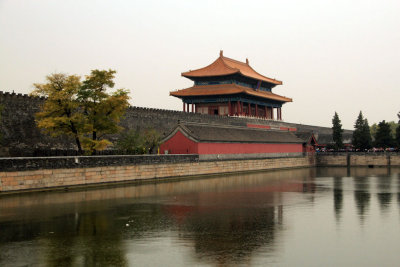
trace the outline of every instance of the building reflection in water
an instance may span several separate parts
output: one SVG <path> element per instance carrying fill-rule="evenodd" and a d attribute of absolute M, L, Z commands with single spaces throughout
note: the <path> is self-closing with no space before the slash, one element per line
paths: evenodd
<path fill-rule="evenodd" d="M 39 264 L 49 266 L 126 266 L 142 254 L 152 249 L 145 245 L 153 240 L 163 240 L 161 245 L 174 246 L 179 250 L 187 249 L 191 264 L 232 265 L 251 265 L 259 255 L 277 255 L 281 253 L 285 235 L 295 228 L 292 223 L 298 223 L 293 214 L 301 215 L 301 209 L 308 210 L 324 202 L 329 204 L 320 209 L 332 209 L 332 199 L 336 222 L 345 228 L 347 212 L 352 210 L 343 207 L 353 199 L 356 205 L 354 213 L 349 216 L 358 216 L 361 226 L 368 215 L 376 210 L 371 208 L 371 197 L 376 198 L 380 210 L 386 215 L 392 206 L 395 193 L 400 206 L 400 184 L 399 169 L 391 173 L 385 168 L 318 168 L 306 168 L 293 170 L 211 177 L 204 179 L 179 181 L 81 191 L 19 195 L 2 197 L 0 203 L 0 266 L 22 266 Z M 132 250 L 133 243 L 143 252 Z"/>
<path fill-rule="evenodd" d="M 180 238 L 193 244 L 195 258 L 199 261 L 212 262 L 223 265 L 249 262 L 253 252 L 261 247 L 266 251 L 276 249 L 275 240 L 279 237 L 285 215 L 285 202 L 290 201 L 283 193 L 291 192 L 298 193 L 309 201 L 315 198 L 308 198 L 315 193 L 315 169 L 304 169 L 263 173 L 241 174 L 205 179 L 122 187 L 63 193 L 58 192 L 4 197 L 0 203 L 0 246 L 11 252 L 5 245 L 14 242 L 29 242 L 34 244 L 26 254 L 36 254 L 35 258 L 21 259 L 20 265 L 28 265 L 40 262 L 48 266 L 71 266 L 75 265 L 94 266 L 124 266 L 128 265 L 125 241 L 150 237 L 164 231 L 177 231 Z M 5 252 L 0 253 L 0 263 L 5 261 Z"/>

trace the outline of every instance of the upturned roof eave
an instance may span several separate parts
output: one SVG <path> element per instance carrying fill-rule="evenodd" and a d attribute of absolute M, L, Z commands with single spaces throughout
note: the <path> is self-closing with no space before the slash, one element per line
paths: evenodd
<path fill-rule="evenodd" d="M 272 100 L 284 103 L 289 102 L 293 102 L 292 98 L 289 98 L 271 93 L 271 95 L 265 94 L 267 95 L 261 95 L 264 94 L 258 91 L 251 91 L 245 88 L 238 87 L 236 84 L 234 87 L 236 90 L 233 92 L 226 93 L 222 92 L 206 94 L 202 93 L 198 93 L 196 94 L 195 90 L 199 90 L 199 88 L 191 87 L 188 88 L 175 91 L 170 91 L 170 96 L 174 96 L 179 98 L 196 97 L 205 96 L 212 95 L 210 96 L 225 95 L 231 95 L 244 94 L 254 96 L 259 98 Z M 182 90 L 192 91 L 192 95 L 182 95 L 180 92 L 184 91 Z M 277 98 L 282 98 L 280 99 L 275 99 Z"/>
<path fill-rule="evenodd" d="M 213 62 L 205 67 L 181 73 L 181 76 L 188 78 L 192 80 L 195 78 L 204 77 L 217 77 L 235 74 L 238 73 L 244 77 L 250 78 L 256 81 L 263 81 L 271 84 L 274 86 L 283 84 L 283 82 L 278 80 L 267 77 L 261 74 L 256 71 L 247 63 L 241 62 L 237 60 L 225 57 L 221 53 L 219 57 Z M 250 76 L 243 73 L 240 66 L 247 68 L 257 76 L 259 77 Z M 221 73 L 215 74 L 197 74 L 200 72 L 204 72 L 209 71 L 213 72 L 218 71 Z M 230 66 L 226 61 L 234 62 L 234 63 L 239 65 L 239 67 Z M 218 65 L 223 66 L 223 70 L 217 70 L 214 68 L 218 68 Z"/>
<path fill-rule="evenodd" d="M 262 81 L 271 84 L 273 88 L 274 87 L 277 85 L 282 85 L 283 83 L 282 81 L 271 79 L 267 77 L 263 79 L 257 79 L 248 75 L 243 74 L 240 70 L 235 71 L 229 72 L 223 74 L 219 74 L 211 75 L 213 74 L 203 75 L 192 75 L 188 74 L 191 72 L 185 72 L 181 73 L 181 76 L 187 78 L 191 80 L 195 80 L 195 78 L 205 77 L 221 77 L 230 75 L 235 74 L 239 74 L 244 77 L 257 81 L 261 80 Z"/>

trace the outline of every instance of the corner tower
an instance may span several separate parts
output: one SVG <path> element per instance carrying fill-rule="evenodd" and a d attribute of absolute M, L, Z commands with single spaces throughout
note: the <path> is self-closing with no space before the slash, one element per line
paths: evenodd
<path fill-rule="evenodd" d="M 262 75 L 257 72 L 249 65 L 249 61 L 242 62 L 229 58 L 223 56 L 223 51 L 220 51 L 220 56 L 212 63 L 206 67 L 195 70 L 181 73 L 182 76 L 194 81 L 194 86 L 184 89 L 170 92 L 170 95 L 180 98 L 183 102 L 183 111 L 214 115 L 231 116 L 243 116 L 282 120 L 282 105 L 287 102 L 292 102 L 292 99 L 272 93 L 272 88 L 283 83 L 282 82 Z"/>

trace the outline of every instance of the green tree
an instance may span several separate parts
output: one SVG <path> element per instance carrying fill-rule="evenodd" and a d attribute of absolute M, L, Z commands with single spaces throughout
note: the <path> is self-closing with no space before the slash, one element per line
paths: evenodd
<path fill-rule="evenodd" d="M 86 78 L 83 82 L 83 84 L 78 93 L 78 100 L 81 104 L 86 121 L 85 128 L 85 132 L 90 133 L 89 137 L 85 136 L 82 141 L 83 141 L 84 148 L 92 154 L 96 154 L 96 150 L 102 150 L 112 143 L 104 137 L 108 134 L 115 134 L 123 129 L 118 124 L 129 105 L 128 100 L 129 98 L 127 90 L 119 89 L 112 94 L 108 94 L 107 90 L 114 87 L 114 76 L 116 72 L 113 70 L 92 70 L 90 75 L 86 76 Z"/>
<path fill-rule="evenodd" d="M 390 127 L 390 131 L 393 138 L 394 138 L 396 134 L 396 130 L 398 125 L 399 124 L 393 121 L 388 121 L 390 122 L 386 122 L 388 123 Z M 374 123 L 370 128 L 371 134 L 373 137 L 375 136 L 378 129 L 378 124 Z"/>
<path fill-rule="evenodd" d="M 142 154 L 145 149 L 143 137 L 140 133 L 139 130 L 135 130 L 131 129 L 122 133 L 116 143 L 116 148 L 126 154 Z"/>
<path fill-rule="evenodd" d="M 390 127 L 390 131 L 393 138 L 394 138 L 396 134 L 396 130 L 398 125 L 399 124 L 394 121 L 389 121 L 388 123 Z"/>
<path fill-rule="evenodd" d="M 370 128 L 370 132 L 374 142 L 375 137 L 378 127 L 377 123 L 375 123 L 371 125 Z"/>
<path fill-rule="evenodd" d="M 336 111 L 332 120 L 332 132 L 334 144 L 335 149 L 337 150 L 343 148 L 343 142 L 342 135 L 343 131 L 341 122 L 337 113 Z"/>
<path fill-rule="evenodd" d="M 360 112 L 354 126 L 355 129 L 353 133 L 352 143 L 355 148 L 363 151 L 363 150 L 371 148 L 372 142 L 370 131 L 370 127 L 369 127 L 367 119 L 364 119 L 362 112 L 360 110 Z"/>
<path fill-rule="evenodd" d="M 384 147 L 382 148 L 392 147 L 394 144 L 394 140 L 392 135 L 391 132 L 390 124 L 386 122 L 384 120 L 378 124 L 378 128 L 375 137 L 375 146 L 378 147 Z"/>
<path fill-rule="evenodd" d="M 129 154 L 143 154 L 148 153 L 152 154 L 158 147 L 161 139 L 161 135 L 153 128 L 149 128 L 142 131 L 136 130 L 130 130 L 122 133 L 120 137 L 116 143 L 116 148 L 124 153 Z"/>
<path fill-rule="evenodd" d="M 363 130 L 363 134 L 365 137 L 365 149 L 369 149 L 372 148 L 372 138 L 370 130 L 370 127 L 367 119 L 365 117 L 364 121 Z"/>
<path fill-rule="evenodd" d="M 160 144 L 161 139 L 161 135 L 154 129 L 152 128 L 150 129 L 146 129 L 144 132 L 144 144 L 149 153 L 151 154 L 153 153 L 155 149 L 157 149 Z"/>
<path fill-rule="evenodd" d="M 79 154 L 82 154 L 81 139 L 84 133 L 84 127 L 85 119 L 81 111 L 79 103 L 76 100 L 76 96 L 81 87 L 80 77 L 75 75 L 68 75 L 60 73 L 56 73 L 46 77 L 47 83 L 41 84 L 34 84 L 35 89 L 30 95 L 39 96 L 43 96 L 47 99 L 41 107 L 41 111 L 35 114 L 36 123 L 39 128 L 43 129 L 45 133 L 55 137 L 64 135 L 71 136 L 75 139 Z"/>

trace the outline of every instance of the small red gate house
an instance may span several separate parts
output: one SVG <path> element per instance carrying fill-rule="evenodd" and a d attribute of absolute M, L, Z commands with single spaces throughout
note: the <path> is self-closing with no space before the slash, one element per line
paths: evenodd
<path fill-rule="evenodd" d="M 160 148 L 160 153 L 171 154 L 250 154 L 273 153 L 299 153 L 303 152 L 303 141 L 296 137 L 293 133 L 288 131 L 271 130 L 225 125 L 217 125 L 194 123 L 180 123 L 170 134 L 163 139 Z"/>
<path fill-rule="evenodd" d="M 317 148 L 318 144 L 314 135 L 313 132 L 296 132 L 295 135 L 300 139 L 303 141 L 303 152 L 312 153 L 314 153 L 316 150 L 316 146 Z"/>

